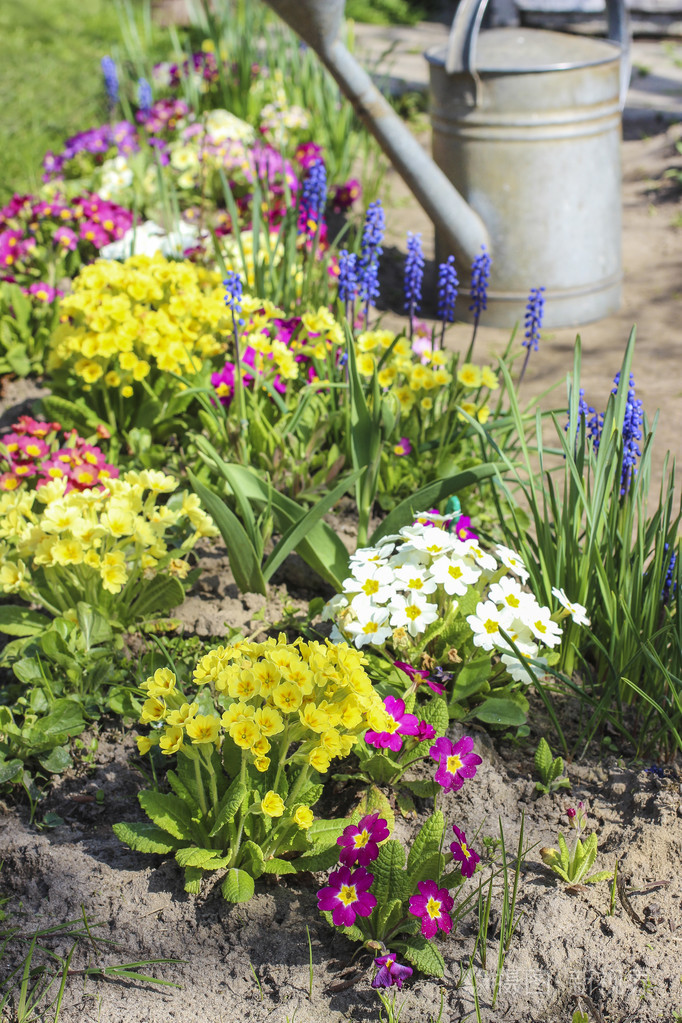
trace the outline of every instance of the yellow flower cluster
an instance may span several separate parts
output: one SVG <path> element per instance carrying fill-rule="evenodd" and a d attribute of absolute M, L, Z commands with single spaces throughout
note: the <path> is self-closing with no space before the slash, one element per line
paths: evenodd
<path fill-rule="evenodd" d="M 197 702 L 188 703 L 178 689 L 175 675 L 168 669 L 158 669 L 142 686 L 148 693 L 140 719 L 141 723 L 163 722 L 165 728 L 137 741 L 142 753 L 157 743 L 164 754 L 176 753 L 187 739 L 196 744 L 211 743 L 220 746 L 226 735 L 241 749 L 249 753 L 258 771 L 265 772 L 271 764 L 270 751 L 276 746 L 278 766 L 301 762 L 324 774 L 333 758 L 347 756 L 366 727 L 381 727 L 386 717 L 383 705 L 365 671 L 363 655 L 346 644 L 308 642 L 298 639 L 290 645 L 282 635 L 259 643 L 247 641 L 209 651 L 198 663 L 193 676 L 196 686 L 210 686 L 215 700 L 215 714 L 200 714 Z M 289 757 L 290 745 L 297 744 L 296 752 Z"/>
<path fill-rule="evenodd" d="M 450 384 L 452 377 L 446 366 L 449 356 L 441 349 L 426 352 L 422 357 L 413 351 L 408 338 L 400 337 L 396 342 L 396 335 L 388 330 L 378 329 L 361 333 L 356 340 L 358 373 L 367 378 L 371 377 L 377 367 L 379 386 L 385 389 L 392 389 L 399 402 L 403 412 L 408 412 L 418 401 L 425 412 L 431 410 L 440 389 Z M 393 348 L 378 370 L 379 363 L 392 344 Z"/>
<path fill-rule="evenodd" d="M 119 594 L 131 577 L 139 578 L 145 573 L 164 570 L 182 579 L 190 571 L 185 556 L 199 537 L 218 535 L 213 522 L 201 508 L 197 496 L 184 493 L 171 498 L 171 503 L 157 504 L 157 497 L 175 492 L 178 484 L 174 477 L 152 470 L 125 473 L 121 478 L 107 480 L 105 488 L 66 492 L 66 479 L 56 479 L 34 491 L 23 490 L 1 493 L 0 501 L 0 591 L 7 593 L 18 592 L 30 599 L 41 600 L 42 593 L 36 590 L 35 573 L 40 569 L 56 569 L 82 592 L 83 598 L 96 605 L 96 590 L 100 586 L 110 594 Z M 173 540 L 168 534 L 174 526 L 187 534 L 186 539 Z M 49 608 L 54 594 L 46 592 L 42 601 Z"/>
<path fill-rule="evenodd" d="M 195 375 L 207 360 L 227 348 L 225 333 L 232 329 L 219 274 L 186 261 L 170 261 L 158 254 L 152 257 L 137 254 L 123 262 L 99 260 L 84 268 L 73 282 L 73 290 L 61 303 L 62 322 L 53 334 L 47 368 L 49 373 L 67 366 L 90 387 L 98 382 L 120 391 L 122 397 L 132 397 L 135 383 L 162 374 Z"/>

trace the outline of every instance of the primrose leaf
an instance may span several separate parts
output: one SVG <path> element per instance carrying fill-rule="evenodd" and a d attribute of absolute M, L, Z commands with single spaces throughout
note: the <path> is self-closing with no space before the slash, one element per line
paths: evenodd
<path fill-rule="evenodd" d="M 414 888 L 416 883 L 413 879 L 425 858 L 433 852 L 440 852 L 444 828 L 444 818 L 441 811 L 436 811 L 423 825 L 413 843 L 408 857 L 407 866 L 411 892 Z"/>
<path fill-rule="evenodd" d="M 433 726 L 435 733 L 435 738 L 445 735 L 449 724 L 449 718 L 447 705 L 444 699 L 435 696 L 422 708 L 419 717 Z M 425 756 L 433 744 L 434 739 L 429 739 L 417 745 L 410 753 L 410 760 Z"/>
<path fill-rule="evenodd" d="M 68 748 L 64 746 L 56 746 L 48 753 L 38 757 L 38 761 L 43 769 L 50 773 L 57 774 L 61 773 L 67 769 L 72 765 L 72 760 Z"/>
<path fill-rule="evenodd" d="M 218 869 L 227 865 L 229 861 L 228 857 L 221 857 L 217 850 L 198 848 L 194 846 L 187 846 L 176 851 L 175 858 L 178 864 L 182 867 L 194 867 L 203 870 L 207 870 Z"/>
<path fill-rule="evenodd" d="M 512 699 L 503 697 L 488 697 L 473 712 L 474 716 L 485 723 L 504 726 L 516 726 L 524 724 L 526 720 L 526 715 L 519 705 Z"/>
<path fill-rule="evenodd" d="M 0 760 L 0 786 L 13 780 L 19 773 L 23 767 L 23 762 L 18 759 L 13 759 L 9 760 Z"/>
<path fill-rule="evenodd" d="M 253 896 L 255 887 L 253 878 L 244 870 L 238 869 L 233 867 L 228 872 L 221 886 L 221 891 L 223 896 L 226 901 L 236 903 L 241 903 L 249 901 Z"/>
<path fill-rule="evenodd" d="M 598 872 L 586 878 L 583 878 L 581 883 L 585 884 L 596 883 L 605 880 L 610 880 L 613 876 L 613 871 L 606 870 Z"/>
<path fill-rule="evenodd" d="M 420 935 L 409 936 L 406 940 L 394 944 L 396 948 L 402 951 L 403 956 L 419 970 L 425 974 L 437 977 L 443 977 L 445 967 L 444 960 L 437 946 Z"/>
<path fill-rule="evenodd" d="M 246 784 L 237 777 L 232 782 L 223 796 L 217 808 L 216 819 L 208 837 L 214 837 L 225 825 L 233 820 L 241 805 L 248 791 Z"/>
<path fill-rule="evenodd" d="M 399 770 L 398 765 L 388 756 L 381 753 L 377 753 L 362 763 L 363 771 L 375 781 L 380 784 L 388 784 Z"/>
<path fill-rule="evenodd" d="M 403 900 L 398 898 L 388 900 L 384 903 L 378 903 L 377 908 L 377 914 L 376 933 L 380 941 L 397 924 L 402 915 Z"/>
<path fill-rule="evenodd" d="M 193 809 L 197 806 L 198 800 L 195 795 L 173 770 L 168 770 L 166 776 L 168 782 L 174 793 Z"/>
<path fill-rule="evenodd" d="M 405 857 L 405 851 L 401 842 L 394 840 L 389 840 L 381 845 L 378 856 L 372 867 L 374 882 L 372 886 L 372 891 L 376 898 L 378 905 L 382 906 L 392 897 L 399 896 L 404 873 Z"/>
<path fill-rule="evenodd" d="M 150 822 L 132 823 L 121 822 L 113 825 L 113 830 L 117 837 L 135 851 L 145 853 L 168 854 L 178 848 L 178 843 L 170 837 L 168 833 Z"/>
<path fill-rule="evenodd" d="M 263 865 L 263 873 L 268 874 L 280 875 L 295 874 L 297 870 L 295 863 L 281 858 L 274 857 L 265 861 Z"/>
<path fill-rule="evenodd" d="M 338 850 L 335 844 L 319 852 L 303 856 L 293 861 L 297 872 L 309 871 L 314 872 L 328 869 L 338 863 Z"/>
<path fill-rule="evenodd" d="M 566 842 L 563 835 L 559 833 L 558 838 L 558 844 L 560 848 L 561 857 L 560 858 L 560 865 L 563 870 L 567 872 L 570 862 L 570 856 Z"/>
<path fill-rule="evenodd" d="M 23 606 L 3 605 L 0 609 L 0 633 L 21 637 L 35 636 L 44 632 L 50 625 L 50 619 L 44 615 Z"/>
<path fill-rule="evenodd" d="M 550 782 L 554 781 L 562 775 L 564 770 L 564 763 L 562 757 L 558 756 L 552 763 L 550 770 L 549 777 Z"/>
<path fill-rule="evenodd" d="M 373 785 L 364 791 L 351 816 L 350 821 L 345 821 L 345 824 L 352 823 L 356 824 L 364 816 L 378 812 L 380 817 L 386 820 L 389 831 L 393 831 L 395 827 L 395 815 L 392 807 L 386 795 Z"/>
<path fill-rule="evenodd" d="M 544 785 L 547 785 L 550 779 L 550 773 L 552 766 L 552 756 L 550 748 L 546 740 L 542 737 L 535 752 L 534 761 L 536 768 Z"/>
<path fill-rule="evenodd" d="M 184 877 L 184 890 L 189 894 L 199 895 L 201 888 L 202 870 L 198 867 L 189 866 L 185 868 Z"/>
<path fill-rule="evenodd" d="M 336 848 L 337 840 L 349 822 L 346 818 L 339 819 L 323 819 L 315 820 L 309 829 L 307 829 L 306 836 L 308 840 L 313 846 L 313 852 L 318 853 L 329 848 Z"/>
<path fill-rule="evenodd" d="M 138 795 L 138 800 L 142 808 L 156 825 L 177 839 L 188 841 L 192 839 L 192 822 L 189 810 L 183 800 L 173 794 L 156 792 L 149 790 L 142 790 Z"/>
<path fill-rule="evenodd" d="M 264 859 L 261 847 L 253 841 L 249 840 L 242 844 L 240 860 L 242 868 L 246 870 L 255 879 L 259 877 L 263 872 L 264 866 Z"/>

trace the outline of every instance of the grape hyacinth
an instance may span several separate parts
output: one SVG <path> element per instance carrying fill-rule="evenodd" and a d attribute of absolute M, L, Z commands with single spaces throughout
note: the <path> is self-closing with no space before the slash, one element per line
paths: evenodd
<path fill-rule="evenodd" d="M 525 320 L 525 336 L 521 345 L 527 349 L 525 358 L 519 379 L 519 385 L 525 374 L 531 351 L 537 351 L 539 344 L 544 312 L 544 287 L 531 289 L 526 307 Z"/>
<path fill-rule="evenodd" d="M 370 305 L 374 305 L 379 294 L 378 273 L 379 258 L 383 251 L 381 245 L 384 236 L 385 224 L 384 213 L 381 200 L 377 200 L 369 205 L 366 215 L 361 243 L 361 253 L 358 271 L 360 298 L 365 306 L 365 327 L 368 327 Z"/>
<path fill-rule="evenodd" d="M 358 287 L 357 262 L 357 256 L 344 248 L 339 254 L 338 295 L 339 300 L 344 304 L 344 310 L 346 318 L 354 319 L 352 314 L 349 318 L 349 308 L 354 302 Z"/>
<path fill-rule="evenodd" d="M 642 437 L 641 427 L 643 420 L 643 405 L 641 400 L 636 398 L 635 394 L 634 375 L 630 372 L 627 399 L 622 431 L 623 443 L 623 456 L 621 476 L 621 496 L 625 495 L 629 490 L 633 479 L 637 472 L 637 460 L 641 455 L 641 451 L 637 443 Z M 614 379 L 614 386 L 612 393 L 616 395 L 620 381 L 620 373 L 617 373 Z"/>
<path fill-rule="evenodd" d="M 153 101 L 152 90 L 150 84 L 145 78 L 141 77 L 138 81 L 138 104 L 140 111 L 146 118 L 150 113 Z"/>
<path fill-rule="evenodd" d="M 119 82 L 115 63 L 111 57 L 107 55 L 101 59 L 101 67 L 103 75 L 106 92 L 111 110 L 115 109 L 119 96 Z"/>
<path fill-rule="evenodd" d="M 441 348 L 443 344 L 446 323 L 452 323 L 454 319 L 454 313 L 458 290 L 459 282 L 455 267 L 455 257 L 451 254 L 445 263 L 440 263 L 438 277 L 438 299 L 437 316 L 442 321 L 441 334 Z"/>
<path fill-rule="evenodd" d="M 414 317 L 421 307 L 423 278 L 424 274 L 424 261 L 421 240 L 421 233 L 407 232 L 407 255 L 404 274 L 405 308 L 409 315 L 410 327 L 410 339 L 414 332 Z"/>
<path fill-rule="evenodd" d="M 662 602 L 667 605 L 671 597 L 675 595 L 677 585 L 674 581 L 674 573 L 677 560 L 677 553 L 673 552 L 669 558 L 662 594 L 661 593 Z M 667 555 L 669 550 L 669 546 L 666 542 L 664 546 L 664 550 Z"/>
<path fill-rule="evenodd" d="M 306 234 L 311 238 L 318 234 L 322 227 L 327 193 L 327 177 L 325 163 L 321 160 L 317 160 L 309 166 L 308 171 L 303 183 L 299 211 L 298 229 L 300 234 Z"/>
<path fill-rule="evenodd" d="M 481 253 L 474 259 L 471 269 L 471 303 L 468 310 L 474 314 L 474 327 L 470 344 L 465 361 L 469 361 L 474 345 L 481 314 L 487 307 L 487 294 L 491 265 L 491 258 L 483 244 Z"/>

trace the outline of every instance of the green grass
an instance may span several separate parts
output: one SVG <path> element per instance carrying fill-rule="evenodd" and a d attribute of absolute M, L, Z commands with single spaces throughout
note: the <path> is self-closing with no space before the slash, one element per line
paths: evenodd
<path fill-rule="evenodd" d="M 0 201 L 4 202 L 15 192 L 35 189 L 40 180 L 42 157 L 47 149 L 60 148 L 66 136 L 101 122 L 106 115 L 100 58 L 115 51 L 121 38 L 116 3 L 108 0 L 5 0 L 0 6 L 0 151 L 4 155 L 0 167 Z"/>

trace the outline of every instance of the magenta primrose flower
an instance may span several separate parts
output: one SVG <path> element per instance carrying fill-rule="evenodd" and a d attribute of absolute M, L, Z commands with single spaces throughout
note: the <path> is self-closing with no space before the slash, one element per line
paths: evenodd
<path fill-rule="evenodd" d="M 452 920 L 449 913 L 454 904 L 454 900 L 449 894 L 447 889 L 439 889 L 435 881 L 429 880 L 418 883 L 419 895 L 411 896 L 409 903 L 409 912 L 413 915 L 421 918 L 421 935 L 430 940 L 435 936 L 439 928 L 447 935 L 452 928 Z"/>
<path fill-rule="evenodd" d="M 438 683 L 431 678 L 428 670 L 424 669 L 417 669 L 405 662 L 396 661 L 392 663 L 398 668 L 408 675 L 411 681 L 417 682 L 417 686 L 424 681 L 432 691 L 439 695 L 443 694 L 445 690 L 445 685 Z"/>
<path fill-rule="evenodd" d="M 357 916 L 368 917 L 376 905 L 376 898 L 368 891 L 375 877 L 362 866 L 351 873 L 350 867 L 344 865 L 329 875 L 329 884 L 318 892 L 318 907 L 320 911 L 331 911 L 334 926 L 352 926 Z"/>
<path fill-rule="evenodd" d="M 342 847 L 339 858 L 341 863 L 349 867 L 356 864 L 364 868 L 378 857 L 378 844 L 389 837 L 389 831 L 386 821 L 379 817 L 379 813 L 363 816 L 357 825 L 348 825 L 337 840 L 337 844 Z"/>
<path fill-rule="evenodd" d="M 405 979 L 412 975 L 413 971 L 411 967 L 400 964 L 397 962 L 395 953 L 389 953 L 374 959 L 374 965 L 379 968 L 371 984 L 372 988 L 389 987 L 396 987 L 401 989 Z"/>
<path fill-rule="evenodd" d="M 412 449 L 411 443 L 407 437 L 402 437 L 394 447 L 393 450 L 394 455 L 401 457 L 407 456 L 411 453 Z"/>
<path fill-rule="evenodd" d="M 476 754 L 472 752 L 474 743 L 473 738 L 464 735 L 456 744 L 446 737 L 439 738 L 429 751 L 430 755 L 438 764 L 438 768 L 435 774 L 435 780 L 446 792 L 451 790 L 458 791 L 463 785 L 465 779 L 474 777 L 478 766 L 482 763 L 482 758 Z"/>
<path fill-rule="evenodd" d="M 384 699 L 384 706 L 389 718 L 386 729 L 382 732 L 366 731 L 365 740 L 368 744 L 377 748 L 389 749 L 397 753 L 402 748 L 403 736 L 414 736 L 418 734 L 419 724 L 417 717 L 413 714 L 405 713 L 405 702 L 390 695 Z"/>
<path fill-rule="evenodd" d="M 463 877 L 470 878 L 475 871 L 476 865 L 480 860 L 479 855 L 471 848 L 467 844 L 465 833 L 453 825 L 453 831 L 456 837 L 456 841 L 450 844 L 450 849 L 454 859 L 459 861 L 461 873 Z"/>

